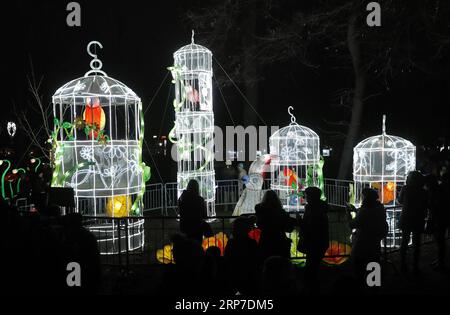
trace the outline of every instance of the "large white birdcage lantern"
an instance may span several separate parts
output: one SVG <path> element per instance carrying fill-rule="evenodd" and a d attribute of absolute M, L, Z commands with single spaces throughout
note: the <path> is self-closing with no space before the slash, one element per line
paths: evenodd
<path fill-rule="evenodd" d="M 128 219 L 127 225 L 133 232 L 121 234 L 121 244 L 118 244 L 117 225 L 121 221 L 99 220 L 106 217 L 129 217 L 141 215 L 143 207 L 142 198 L 145 191 L 144 177 L 148 177 L 149 170 L 142 161 L 142 145 L 144 134 L 144 125 L 141 100 L 131 89 L 117 80 L 107 76 L 101 69 L 102 63 L 91 50 L 94 44 L 102 48 L 100 43 L 95 41 L 88 44 L 88 54 L 95 58 L 90 63 L 92 69 L 83 76 L 65 84 L 56 91 L 52 97 L 54 116 L 54 130 L 52 137 L 54 156 L 54 171 L 52 181 L 52 187 L 70 187 L 74 188 L 77 212 L 98 218 L 89 228 L 96 233 L 100 243 L 100 250 L 104 253 L 116 252 L 121 245 L 123 249 L 133 249 L 143 246 L 143 220 Z M 122 239 L 127 234 L 127 239 Z"/>
<path fill-rule="evenodd" d="M 386 211 L 389 228 L 389 232 L 387 238 L 388 246 L 395 246 L 399 245 L 401 235 L 398 223 L 401 211 L 401 209 L 398 205 L 397 198 L 402 187 L 406 181 L 408 173 L 415 170 L 416 164 L 416 148 L 411 142 L 400 137 L 386 134 L 385 122 L 387 117 L 383 114 L 382 134 L 377 136 L 370 137 L 360 142 L 354 149 L 353 161 L 354 197 L 354 206 L 359 207 L 362 203 L 362 192 L 364 188 L 368 188 L 377 189 L 380 202 L 386 206 Z"/>
<path fill-rule="evenodd" d="M 320 141 L 319 137 L 314 131 L 307 127 L 297 124 L 295 118 L 291 112 L 293 108 L 289 107 L 288 111 L 291 116 L 291 122 L 289 126 L 280 129 L 273 134 L 269 140 L 271 160 L 271 189 L 277 192 L 279 196 L 284 208 L 289 211 L 298 211 L 302 209 L 305 202 L 303 195 L 304 189 L 309 186 L 319 186 L 319 171 L 321 172 L 322 161 L 320 155 Z"/>
<path fill-rule="evenodd" d="M 361 191 L 366 187 L 370 187 L 378 190 L 381 202 L 386 205 L 397 205 L 397 194 L 402 185 L 406 182 L 406 179 L 409 172 L 415 170 L 416 162 L 416 148 L 411 142 L 400 137 L 386 134 L 385 127 L 385 116 L 383 116 L 383 130 L 381 135 L 370 137 L 362 141 L 354 148 L 353 163 L 353 177 L 355 184 L 355 206 L 361 205 Z"/>
<path fill-rule="evenodd" d="M 207 203 L 208 216 L 215 216 L 215 183 L 214 160 L 214 144 L 213 140 L 214 130 L 214 120 L 212 90 L 212 54 L 210 50 L 200 45 L 195 44 L 193 34 L 191 44 L 185 46 L 174 52 L 174 65 L 170 68 L 175 86 L 175 94 L 174 107 L 176 119 L 174 128 L 169 135 L 169 139 L 176 144 L 178 169 L 177 176 L 177 182 L 178 196 L 186 188 L 189 181 L 194 178 L 199 183 L 200 193 Z"/>

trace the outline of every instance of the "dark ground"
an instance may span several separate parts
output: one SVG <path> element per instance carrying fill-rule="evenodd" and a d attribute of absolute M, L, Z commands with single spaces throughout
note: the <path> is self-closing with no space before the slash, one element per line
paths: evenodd
<path fill-rule="evenodd" d="M 434 259 L 436 255 L 436 250 L 434 244 L 429 243 L 422 246 L 421 267 L 421 273 L 414 276 L 412 272 L 406 273 L 401 273 L 396 269 L 399 265 L 399 252 L 388 255 L 393 264 L 383 265 L 382 284 L 381 288 L 377 294 L 386 295 L 448 295 L 450 292 L 450 264 L 447 262 L 447 272 L 440 272 L 433 270 L 430 264 Z M 131 266 L 128 275 L 120 272 L 120 267 L 104 266 L 103 271 L 103 281 L 100 294 L 135 294 L 156 295 L 158 287 L 161 283 L 165 265 L 150 264 L 148 265 L 137 265 Z M 341 265 L 333 267 L 322 265 L 320 274 L 322 290 L 321 294 L 333 294 L 333 283 L 341 276 L 351 274 L 351 267 L 350 260 Z M 302 287 L 303 268 L 297 268 L 297 278 L 299 287 Z M 447 252 L 450 256 L 450 246 L 447 246 Z M 446 245 L 450 245 L 448 241 Z M 345 295 L 345 291 L 341 294 Z"/>
<path fill-rule="evenodd" d="M 128 274 L 125 269 L 117 266 L 117 257 L 103 257 L 103 279 L 100 294 L 135 294 L 156 295 L 158 287 L 161 283 L 165 266 L 156 262 L 155 249 L 162 248 L 162 244 L 169 244 L 170 233 L 176 233 L 178 224 L 175 220 L 167 221 L 163 233 L 160 220 L 146 220 L 146 247 L 143 253 L 136 255 L 130 255 Z M 447 272 L 437 272 L 430 265 L 437 255 L 436 244 L 428 242 L 422 246 L 421 261 L 421 274 L 415 275 L 411 272 L 402 274 L 399 270 L 399 251 L 388 254 L 389 263 L 382 265 L 382 286 L 377 294 L 396 295 L 406 294 L 419 295 L 427 294 L 436 295 L 450 295 L 450 263 L 447 261 Z M 351 262 L 348 260 L 341 265 L 335 266 L 322 265 L 320 275 L 322 288 L 321 293 L 326 294 L 335 294 L 333 287 L 334 282 L 341 277 L 351 275 Z M 212 223 L 215 231 L 225 230 L 226 234 L 230 235 L 231 226 L 228 220 Z M 298 287 L 302 289 L 303 268 L 296 266 Z M 342 224 L 338 224 L 336 230 L 331 233 L 341 238 L 343 234 Z M 232 209 L 222 209 L 217 211 L 219 215 L 231 215 Z M 340 221 L 337 211 L 330 220 Z M 447 257 L 450 257 L 450 242 L 447 240 Z M 146 216 L 160 215 L 158 213 L 151 213 Z M 122 263 L 126 258 L 122 256 Z"/>

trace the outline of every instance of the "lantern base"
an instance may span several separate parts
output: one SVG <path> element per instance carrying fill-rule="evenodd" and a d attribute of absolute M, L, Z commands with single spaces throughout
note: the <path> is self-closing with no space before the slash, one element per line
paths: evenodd
<path fill-rule="evenodd" d="M 112 219 L 98 217 L 100 218 L 90 219 L 85 223 L 85 227 L 94 234 L 98 242 L 99 251 L 101 255 L 110 255 L 137 250 L 143 247 L 145 242 L 144 225 L 144 219 L 138 219 L 129 218 L 123 219 Z"/>

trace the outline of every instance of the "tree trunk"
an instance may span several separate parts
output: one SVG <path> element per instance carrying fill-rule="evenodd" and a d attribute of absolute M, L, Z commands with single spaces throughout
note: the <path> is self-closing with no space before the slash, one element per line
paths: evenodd
<path fill-rule="evenodd" d="M 357 37 L 356 26 L 357 21 L 355 13 L 350 17 L 347 32 L 347 44 L 352 60 L 355 77 L 355 82 L 352 109 L 350 122 L 347 133 L 341 159 L 338 176 L 339 179 L 346 179 L 350 174 L 350 168 L 352 164 L 353 150 L 360 127 L 362 114 L 364 105 L 363 101 L 366 88 L 366 79 L 362 64 L 361 48 Z"/>
<path fill-rule="evenodd" d="M 257 10 L 257 3 L 251 3 L 249 13 L 242 28 L 245 29 L 242 43 L 244 51 L 244 65 L 243 70 L 245 94 L 248 101 L 251 105 L 245 103 L 243 109 L 243 120 L 244 126 L 257 125 L 258 119 L 256 112 L 258 109 L 258 87 L 257 76 L 258 74 L 257 65 L 251 51 L 248 47 L 252 47 L 256 30 L 256 26 L 257 18 L 256 14 Z"/>

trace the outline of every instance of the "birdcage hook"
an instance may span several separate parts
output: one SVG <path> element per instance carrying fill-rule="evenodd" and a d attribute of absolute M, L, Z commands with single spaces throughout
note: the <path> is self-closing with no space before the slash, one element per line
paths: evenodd
<path fill-rule="evenodd" d="M 92 41 L 88 43 L 87 48 L 87 53 L 93 58 L 90 63 L 91 70 L 90 70 L 84 75 L 87 76 L 93 73 L 99 73 L 105 76 L 107 76 L 105 72 L 101 70 L 102 66 L 102 61 L 97 57 L 96 50 L 92 53 L 91 48 L 94 44 L 95 45 L 102 49 L 103 47 L 101 43 L 97 41 Z"/>
<path fill-rule="evenodd" d="M 291 117 L 291 124 L 295 124 L 296 122 L 296 118 L 293 114 L 292 112 L 294 108 L 291 106 L 288 107 L 288 112 Z"/>

